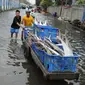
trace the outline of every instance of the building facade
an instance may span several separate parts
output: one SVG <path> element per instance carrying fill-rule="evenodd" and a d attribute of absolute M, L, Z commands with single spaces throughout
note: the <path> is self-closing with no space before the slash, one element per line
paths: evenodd
<path fill-rule="evenodd" d="M 21 5 L 19 4 L 20 2 L 19 1 L 21 0 L 0 0 L 0 10 L 4 11 L 5 10 L 16 8 L 17 8 Z"/>

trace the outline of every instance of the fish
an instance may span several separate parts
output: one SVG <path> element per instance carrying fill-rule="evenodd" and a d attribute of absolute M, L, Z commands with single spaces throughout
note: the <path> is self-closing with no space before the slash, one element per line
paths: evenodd
<path fill-rule="evenodd" d="M 42 40 L 38 37 L 31 33 L 29 33 L 29 37 L 31 38 L 31 42 L 36 44 L 37 43 L 38 48 L 42 50 L 45 49 L 43 50 L 49 54 L 60 55 L 59 53 L 54 50 L 55 49 L 50 48 L 50 46 L 49 46 L 45 43 L 46 42 Z M 40 46 L 41 47 L 38 46 L 39 44 Z"/>
<path fill-rule="evenodd" d="M 56 46 L 48 40 L 46 38 L 45 41 L 48 45 L 49 43 L 49 46 L 57 52 L 62 56 L 64 56 L 65 55 L 63 50 L 61 50 L 56 44 Z"/>

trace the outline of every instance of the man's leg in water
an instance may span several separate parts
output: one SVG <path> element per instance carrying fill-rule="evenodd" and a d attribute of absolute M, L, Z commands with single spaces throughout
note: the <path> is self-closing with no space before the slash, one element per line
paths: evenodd
<path fill-rule="evenodd" d="M 12 39 L 13 37 L 13 35 L 15 31 L 14 28 L 11 28 L 10 30 L 11 36 Z"/>
<path fill-rule="evenodd" d="M 15 33 L 11 33 L 11 38 L 13 38 L 13 34 Z"/>
<path fill-rule="evenodd" d="M 15 37 L 17 40 L 18 37 L 19 29 L 15 29 Z"/>
<path fill-rule="evenodd" d="M 17 40 L 18 37 L 18 33 L 15 33 L 15 37 Z"/>

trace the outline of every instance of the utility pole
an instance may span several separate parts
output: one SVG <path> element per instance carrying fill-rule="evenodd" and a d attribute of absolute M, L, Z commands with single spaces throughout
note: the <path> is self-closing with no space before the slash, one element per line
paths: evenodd
<path fill-rule="evenodd" d="M 61 17 L 63 5 L 64 1 L 65 1 L 66 5 L 67 4 L 67 0 L 65 0 L 61 0 L 61 4 L 60 15 Z"/>
<path fill-rule="evenodd" d="M 61 0 L 61 4 L 60 15 L 60 17 L 62 13 L 62 9 L 64 0 Z"/>

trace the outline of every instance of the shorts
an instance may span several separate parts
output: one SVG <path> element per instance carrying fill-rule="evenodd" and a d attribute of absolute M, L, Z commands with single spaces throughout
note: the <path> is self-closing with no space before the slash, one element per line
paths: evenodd
<path fill-rule="evenodd" d="M 19 33 L 19 29 L 13 28 L 11 28 L 10 31 L 12 33 Z"/>

